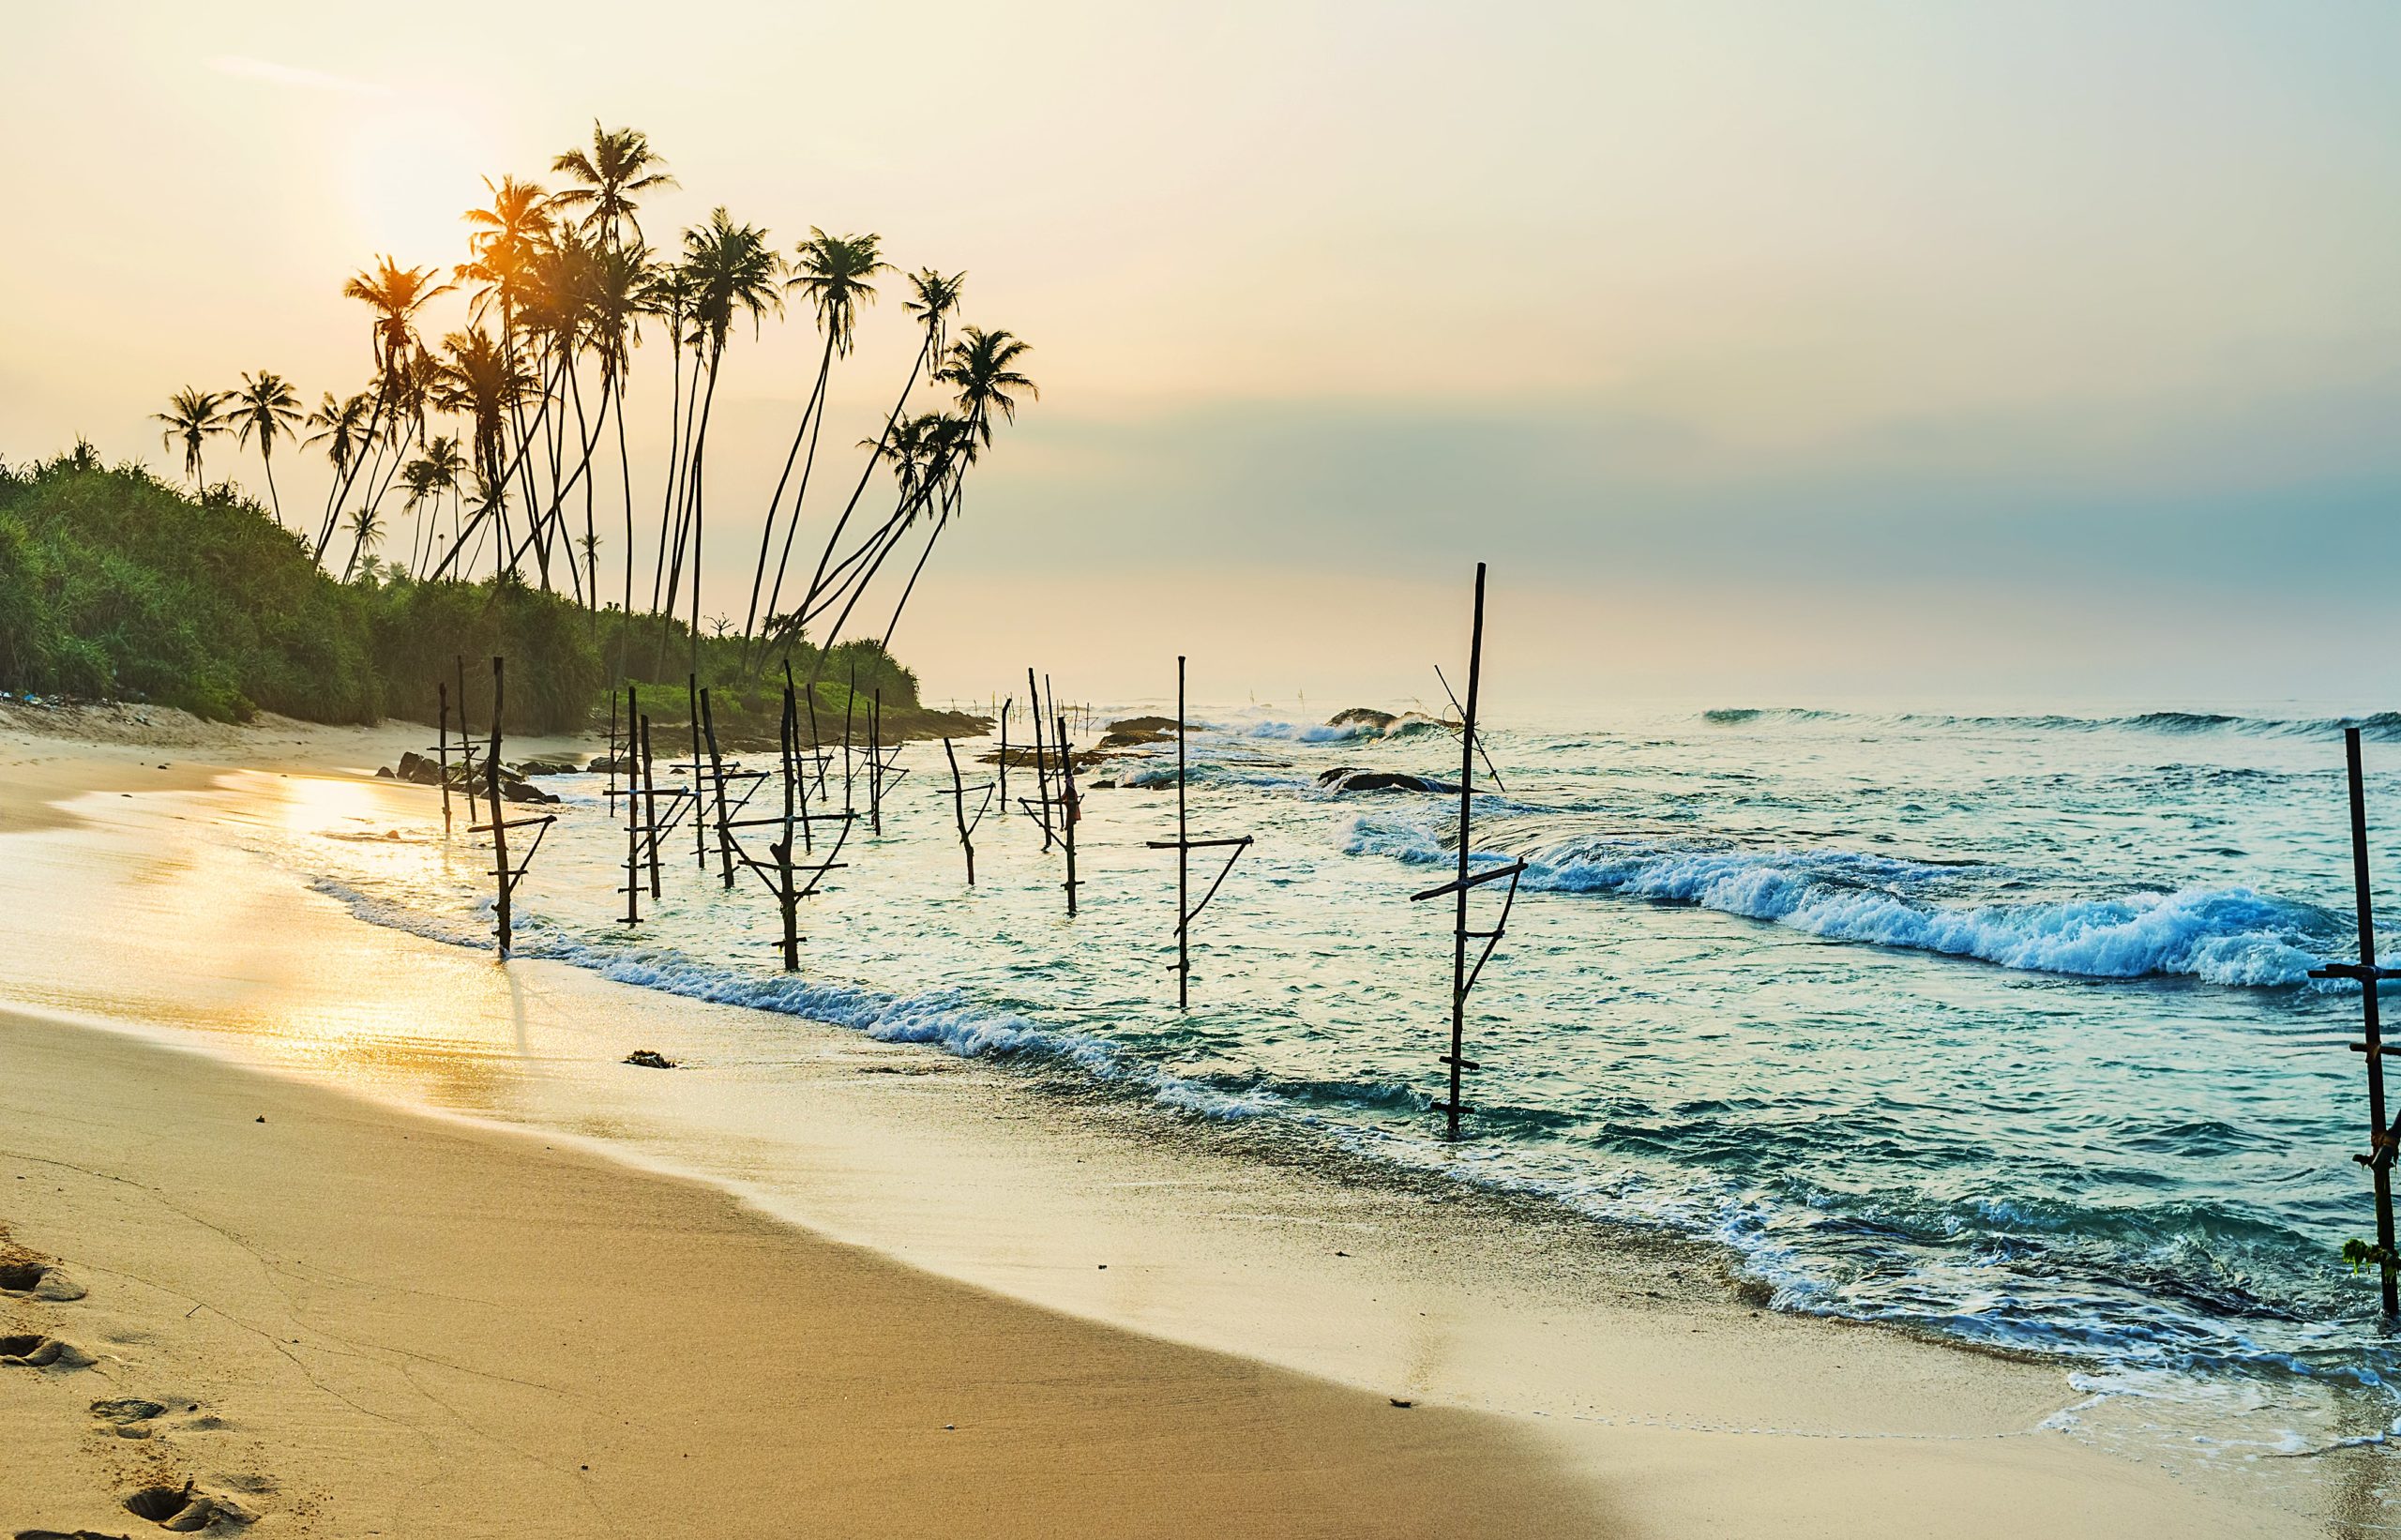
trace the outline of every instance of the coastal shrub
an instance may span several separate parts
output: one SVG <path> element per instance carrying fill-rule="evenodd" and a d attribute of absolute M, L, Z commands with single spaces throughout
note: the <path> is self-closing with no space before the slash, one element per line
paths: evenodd
<path fill-rule="evenodd" d="M 815 676 L 817 711 L 835 732 L 849 703 L 863 733 L 866 705 L 880 688 L 886 712 L 917 706 L 917 679 L 873 641 L 846 642 L 824 656 L 804 639 L 769 657 L 747 657 L 740 637 L 693 636 L 687 624 L 664 617 L 590 610 L 506 575 L 478 582 L 426 581 L 370 561 L 351 582 L 335 581 L 262 506 L 221 485 L 196 498 L 133 464 L 107 468 L 85 444 L 69 455 L 18 468 L 0 465 L 0 689 L 159 702 L 216 719 L 244 719 L 259 709 L 325 723 L 367 723 L 387 715 L 431 722 L 440 684 L 458 693 L 462 659 L 467 719 L 489 728 L 491 657 L 507 657 L 507 732 L 556 733 L 584 728 L 620 668 L 644 683 L 644 704 L 681 723 L 688 672 L 696 669 L 727 737 L 773 738 L 785 661 L 801 682 Z"/>

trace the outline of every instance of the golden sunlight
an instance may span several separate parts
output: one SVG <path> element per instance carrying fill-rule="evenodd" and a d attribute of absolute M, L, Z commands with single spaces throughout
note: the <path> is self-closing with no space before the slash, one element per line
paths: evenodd
<path fill-rule="evenodd" d="M 461 210 L 484 201 L 483 170 L 495 161 L 490 136 L 478 112 L 461 102 L 438 99 L 427 101 L 385 100 L 369 105 L 352 128 L 342 191 L 350 206 L 361 249 L 394 254 L 406 265 L 432 259 L 460 245 Z"/>

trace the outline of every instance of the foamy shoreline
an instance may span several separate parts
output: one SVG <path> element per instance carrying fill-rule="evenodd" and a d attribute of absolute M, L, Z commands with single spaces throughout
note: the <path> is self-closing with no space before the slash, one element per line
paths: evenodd
<path fill-rule="evenodd" d="M 60 981 L 41 1007 L 91 1012 L 393 1101 L 593 1136 L 614 1154 L 713 1177 L 779 1215 L 944 1274 L 1106 1322 L 1289 1365 L 1409 1398 L 1505 1410 L 1598 1491 L 1623 1532 L 1914 1533 L 1938 1510 L 1949 1533 L 2099 1533 L 2172 1519 L 2186 1533 L 2318 1532 L 2323 1507 L 2245 1504 L 2070 1442 L 2042 1425 L 2078 1398 L 2060 1373 L 1817 1321 L 1761 1317 L 1673 1249 L 1594 1261 L 1588 1237 L 1493 1230 L 1407 1192 L 1364 1193 L 1186 1140 L 1162 1143 L 1111 1115 L 1048 1117 L 1043 1088 L 1004 1074 L 785 1021 L 761 1050 L 822 1058 L 804 1135 L 764 1125 L 747 1183 L 734 1139 L 690 1140 L 646 1097 L 709 1095 L 704 1074 L 651 1080 L 613 1064 L 628 1031 L 673 1055 L 677 1020 L 728 1008 L 659 998 L 553 964 L 511 965 L 363 925 L 313 894 L 242 886 L 242 913 L 197 928 L 274 925 L 285 947 L 322 939 L 329 965 L 301 978 L 188 936 L 185 976 L 142 999 L 95 979 Z M 11 734 L 13 797 L 0 814 L 21 828 L 28 797 L 208 780 L 195 766 L 149 767 L 130 746 L 89 751 Z M 423 734 L 413 727 L 350 732 L 279 727 L 262 757 L 294 771 L 382 763 Z M 324 1031 L 324 1019 L 373 1010 L 383 985 L 405 976 L 458 1020 L 456 1041 L 415 1040 L 402 1055 L 371 1021 Z M 128 870 L 143 838 L 95 829 L 28 836 L 72 842 L 94 885 L 156 891 L 155 874 Z M 241 788 L 129 800 L 230 819 L 285 817 L 267 776 Z M 400 816 L 422 816 L 424 793 L 369 787 Z M 368 1041 L 392 1063 L 351 1063 L 344 1044 Z M 1596 1518 L 1518 1532 L 1611 1532 Z M 57 935 L 90 934 L 69 900 Z M 219 762 L 246 759 L 237 741 L 206 746 Z M 1360 1532 L 1401 1532 L 1390 1512 Z M 794 1175 L 794 1139 L 814 1162 Z M 275 1025 L 315 1020 L 313 1038 Z"/>

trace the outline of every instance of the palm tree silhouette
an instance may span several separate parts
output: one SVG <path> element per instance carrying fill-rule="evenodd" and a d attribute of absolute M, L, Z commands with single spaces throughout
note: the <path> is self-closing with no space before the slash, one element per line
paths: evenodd
<path fill-rule="evenodd" d="M 498 521 L 503 550 L 507 551 L 507 488 L 504 483 L 510 413 L 533 385 L 511 354 L 504 350 L 480 325 L 446 335 L 434 400 L 441 410 L 464 415 L 469 420 L 474 473 L 488 498 L 477 518 L 490 514 Z M 503 564 L 514 570 L 513 556 Z"/>
<path fill-rule="evenodd" d="M 633 195 L 677 185 L 641 130 L 629 128 L 604 131 L 596 118 L 590 152 L 575 148 L 553 158 L 552 172 L 571 178 L 577 185 L 562 189 L 551 201 L 558 209 L 584 209 L 579 228 L 612 249 L 642 239 L 637 213 L 640 205 Z"/>
<path fill-rule="evenodd" d="M 184 470 L 198 493 L 206 491 L 203 472 L 203 452 L 206 436 L 231 430 L 222 410 L 231 393 L 200 390 L 188 386 L 171 396 L 166 413 L 153 414 L 153 419 L 166 425 L 161 441 L 172 448 L 179 440 L 184 449 Z"/>
<path fill-rule="evenodd" d="M 356 568 L 361 556 L 381 540 L 383 530 L 379 514 L 373 507 L 360 507 L 350 516 L 348 526 L 354 535 L 354 550 L 345 566 L 341 581 L 347 582 Z"/>
<path fill-rule="evenodd" d="M 280 528 L 279 498 L 272 470 L 272 451 L 278 437 L 292 437 L 301 415 L 298 398 L 282 377 L 263 370 L 255 376 L 244 373 L 242 390 L 229 393 L 229 419 L 236 428 L 238 444 L 246 447 L 254 431 L 258 439 L 275 517 Z"/>
<path fill-rule="evenodd" d="M 773 614 L 803 508 L 823 424 L 830 365 L 836 356 L 848 356 L 853 348 L 857 303 L 874 303 L 875 292 L 868 279 L 894 268 L 880 260 L 880 237 L 875 234 L 831 236 L 812 225 L 809 237 L 796 248 L 795 274 L 786 287 L 808 292 L 824 342 L 816 381 L 768 508 L 744 631 L 747 672 L 749 637 L 760 615 L 760 596 L 783 491 L 805 435 L 808 445 L 766 611 Z"/>
<path fill-rule="evenodd" d="M 428 302 L 454 286 L 437 280 L 432 267 L 400 268 L 389 255 L 379 257 L 377 268 L 355 275 L 343 285 L 342 295 L 363 301 L 370 309 L 372 353 L 377 383 L 369 437 L 378 460 L 388 447 L 397 461 L 409 445 L 397 430 L 409 414 L 402 409 L 412 400 L 418 374 L 411 360 L 423 351 L 415 333 L 416 314 Z M 331 504 L 337 508 L 345 499 L 363 461 L 354 455 Z M 321 552 L 334 533 L 330 510 L 318 545 Z M 369 476 L 370 506 L 378 496 L 371 469 Z"/>
<path fill-rule="evenodd" d="M 332 391 L 325 391 L 320 406 L 306 418 L 304 426 L 318 430 L 301 442 L 304 447 L 323 442 L 326 445 L 326 454 L 334 472 L 334 483 L 328 490 L 326 521 L 331 522 L 336 497 L 347 481 L 349 466 L 373 434 L 370 398 L 364 392 L 339 400 Z"/>
<path fill-rule="evenodd" d="M 722 205 L 705 222 L 684 233 L 684 264 L 693 287 L 692 318 L 705 345 L 706 378 L 693 432 L 675 554 L 670 564 L 667 610 L 672 613 L 682 566 L 687 551 L 692 570 L 691 648 L 694 672 L 698 666 L 701 568 L 704 523 L 704 484 L 707 434 L 716 388 L 733 318 L 746 310 L 753 320 L 755 333 L 768 310 L 782 313 L 782 297 L 775 283 L 783 266 L 761 228 L 732 221 Z"/>
<path fill-rule="evenodd" d="M 920 375 L 942 360 L 949 316 L 956 309 L 962 294 L 965 273 L 946 276 L 929 266 L 910 276 L 913 294 L 903 307 L 917 321 L 924 335 L 911 371 L 843 510 L 831 528 L 808 587 L 794 610 L 778 621 L 770 603 L 768 624 L 772 639 L 768 651 L 788 650 L 790 642 L 825 607 L 827 581 L 841 570 L 828 566 L 881 459 L 882 445 L 895 432 Z M 872 536 L 842 565 L 849 566 L 874 543 Z M 819 664 L 811 669 L 812 688 L 824 654 L 821 651 Z"/>

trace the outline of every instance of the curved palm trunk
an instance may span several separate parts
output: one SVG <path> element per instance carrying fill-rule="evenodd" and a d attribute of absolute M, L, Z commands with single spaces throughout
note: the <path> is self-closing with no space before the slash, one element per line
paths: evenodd
<path fill-rule="evenodd" d="M 279 530 L 285 527 L 280 516 L 279 496 L 273 475 L 271 451 L 265 448 L 263 437 L 263 462 L 264 473 L 270 488 L 271 505 Z"/>
<path fill-rule="evenodd" d="M 870 480 L 926 363 L 932 347 L 930 335 L 917 355 L 908 380 L 890 415 L 859 480 L 829 536 L 809 584 L 795 612 L 795 622 L 785 630 L 796 634 L 806 624 L 804 617 L 810 612 L 825 581 L 825 568 L 852 515 Z M 816 675 L 812 669 L 812 689 Z"/>
<path fill-rule="evenodd" d="M 836 335 L 828 328 L 816 382 L 770 503 L 744 627 L 742 672 L 748 672 L 752 633 L 759 620 L 759 605 L 765 567 L 782 494 L 804 438 L 808 439 L 808 456 L 795 497 L 784 549 L 787 561 L 792 536 L 799 522 L 823 416 L 823 406 Z M 774 599 L 770 598 L 768 614 L 772 616 Z M 778 592 L 782 569 L 779 564 Z"/>
<path fill-rule="evenodd" d="M 631 610 L 635 552 L 635 536 L 629 465 L 626 436 L 626 415 L 620 385 L 620 403 L 616 417 L 616 431 L 619 452 L 623 495 L 625 536 L 624 573 L 624 598 L 618 628 L 617 683 L 625 681 L 632 620 Z M 612 368 L 612 372 L 620 372 L 623 367 L 621 362 Z"/>
<path fill-rule="evenodd" d="M 697 674 L 699 617 L 704 506 L 703 499 L 706 444 L 715 389 L 720 373 L 723 345 L 714 344 L 707 364 L 708 382 L 699 408 L 686 491 L 687 506 L 682 525 L 688 531 L 688 551 L 691 566 L 691 625 L 690 648 L 693 672 Z M 669 572 L 668 611 L 672 614 L 686 551 L 679 531 L 679 549 Z"/>

